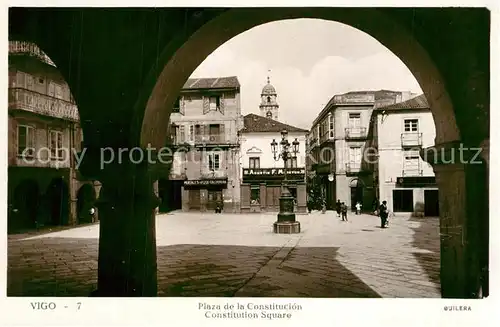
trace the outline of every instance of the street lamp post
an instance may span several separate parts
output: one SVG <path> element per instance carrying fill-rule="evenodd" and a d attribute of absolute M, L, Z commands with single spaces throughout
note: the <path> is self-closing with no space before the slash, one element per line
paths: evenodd
<path fill-rule="evenodd" d="M 296 221 L 296 217 L 294 211 L 294 199 L 290 192 L 288 187 L 287 170 L 287 164 L 291 158 L 296 156 L 299 151 L 299 143 L 296 138 L 290 145 L 287 138 L 288 132 L 284 129 L 281 133 L 282 138 L 279 144 L 274 139 L 271 143 L 271 149 L 273 153 L 273 159 L 276 161 L 283 160 L 284 164 L 284 177 L 282 183 L 282 192 L 279 200 L 280 204 L 280 210 L 278 214 L 277 220 L 273 225 L 273 229 L 274 233 L 284 233 L 288 234 L 295 233 L 300 233 L 300 222 Z"/>

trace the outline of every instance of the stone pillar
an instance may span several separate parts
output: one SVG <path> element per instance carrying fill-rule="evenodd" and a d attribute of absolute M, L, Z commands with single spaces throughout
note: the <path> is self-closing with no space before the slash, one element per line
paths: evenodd
<path fill-rule="evenodd" d="M 190 208 L 189 205 L 189 190 L 185 189 L 185 188 L 183 185 L 181 188 L 182 200 L 181 198 L 182 204 L 182 211 L 184 212 L 188 212 Z"/>
<path fill-rule="evenodd" d="M 251 185 L 249 184 L 241 184 L 240 189 L 241 194 L 240 199 L 240 212 L 242 213 L 246 213 L 250 212 L 250 199 Z"/>
<path fill-rule="evenodd" d="M 208 190 L 206 189 L 200 189 L 200 193 L 199 191 L 200 197 L 200 210 L 201 212 L 205 212 L 207 211 L 208 195 Z"/>
<path fill-rule="evenodd" d="M 300 184 L 297 184 L 297 212 L 299 213 L 303 213 L 307 212 L 307 194 L 306 185 L 302 183 L 298 183 Z"/>
<path fill-rule="evenodd" d="M 444 298 L 475 298 L 480 297 L 480 292 L 484 294 L 485 282 L 484 272 L 488 265 L 488 242 L 484 240 L 488 238 L 488 204 L 487 175 L 485 169 L 485 163 L 478 158 L 472 149 L 467 149 L 458 142 L 453 142 L 422 150 L 421 156 L 433 166 L 439 190 L 441 253 L 441 293 Z"/>
<path fill-rule="evenodd" d="M 99 209 L 100 225 L 98 267 L 98 289 L 91 295 L 96 296 L 131 297 L 136 296 L 157 296 L 157 273 L 156 250 L 155 209 L 159 204 L 159 200 L 154 193 L 153 183 L 156 179 L 151 167 L 146 162 L 138 164 L 127 162 L 110 163 L 101 170 L 98 166 L 101 159 L 89 150 L 81 167 L 82 173 L 99 179 L 102 183 L 102 187 L 99 198 L 96 204 Z"/>

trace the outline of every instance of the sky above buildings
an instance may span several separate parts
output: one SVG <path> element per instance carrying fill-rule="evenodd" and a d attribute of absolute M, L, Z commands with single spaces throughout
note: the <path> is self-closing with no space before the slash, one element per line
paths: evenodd
<path fill-rule="evenodd" d="M 384 89 L 400 91 L 410 91 L 420 94 L 422 92 L 415 78 L 401 60 L 371 36 L 350 26 L 335 22 L 312 19 L 296 19 L 269 23 L 255 27 L 233 38 L 214 51 L 193 73 L 191 77 L 210 77 L 237 76 L 241 85 L 241 106 L 242 114 L 254 113 L 259 114 L 260 94 L 268 75 L 278 94 L 278 103 L 280 107 L 280 121 L 299 127 L 309 129 L 313 121 L 333 95 L 356 90 L 375 90 Z"/>

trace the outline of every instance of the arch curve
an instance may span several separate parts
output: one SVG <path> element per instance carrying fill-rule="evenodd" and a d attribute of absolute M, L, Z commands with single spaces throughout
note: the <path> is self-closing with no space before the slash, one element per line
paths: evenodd
<path fill-rule="evenodd" d="M 146 147 L 149 143 L 155 147 L 161 147 L 167 133 L 165 123 L 169 118 L 174 101 L 183 84 L 203 60 L 211 53 L 228 40 L 249 29 L 262 24 L 285 19 L 312 18 L 334 21 L 342 23 L 358 29 L 372 36 L 393 53 L 409 68 L 421 87 L 428 101 L 432 111 L 436 127 L 436 144 L 460 139 L 460 133 L 456 122 L 455 115 L 450 97 L 446 90 L 444 81 L 436 66 L 428 54 L 415 37 L 379 9 L 371 8 L 356 9 L 350 8 L 240 8 L 228 10 L 218 15 L 200 28 L 169 58 L 164 58 L 164 66 L 147 101 L 140 130 L 140 145 Z"/>

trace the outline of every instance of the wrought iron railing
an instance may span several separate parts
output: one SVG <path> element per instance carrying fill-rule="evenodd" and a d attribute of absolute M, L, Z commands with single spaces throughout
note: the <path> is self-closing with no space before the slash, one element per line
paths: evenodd
<path fill-rule="evenodd" d="M 356 173 L 361 171 L 361 163 L 353 162 L 349 162 L 345 164 L 346 169 L 345 167 L 347 173 Z"/>
<path fill-rule="evenodd" d="M 348 139 L 365 139 L 367 136 L 367 128 L 363 127 L 347 127 L 349 128 L 345 128 L 345 138 Z"/>
<path fill-rule="evenodd" d="M 401 145 L 404 147 L 409 147 L 413 146 L 418 147 L 422 146 L 422 133 L 414 132 L 405 132 L 401 134 Z"/>

